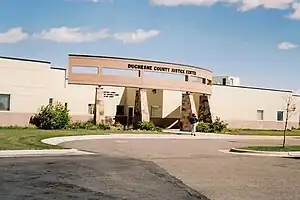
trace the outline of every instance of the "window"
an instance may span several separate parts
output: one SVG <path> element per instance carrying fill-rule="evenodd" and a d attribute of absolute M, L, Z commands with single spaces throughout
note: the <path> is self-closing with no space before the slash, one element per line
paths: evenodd
<path fill-rule="evenodd" d="M 125 114 L 125 107 L 122 105 L 117 105 L 117 109 L 116 114 L 118 116 L 124 116 Z"/>
<path fill-rule="evenodd" d="M 262 110 L 257 110 L 257 120 L 264 120 L 264 111 Z"/>
<path fill-rule="evenodd" d="M 207 85 L 212 85 L 212 80 L 207 80 Z"/>
<path fill-rule="evenodd" d="M 283 121 L 283 113 L 285 112 L 281 111 L 277 111 L 277 121 Z"/>
<path fill-rule="evenodd" d="M 140 77 L 139 75 L 139 71 L 133 70 L 123 69 L 107 68 L 102 68 L 102 74 L 104 75 L 108 75 L 123 76 Z"/>
<path fill-rule="evenodd" d="M 98 67 L 88 66 L 72 66 L 72 73 L 75 74 L 93 74 L 95 75 L 99 73 L 99 71 Z"/>
<path fill-rule="evenodd" d="M 226 85 L 226 81 L 227 82 L 225 77 L 224 79 L 223 77 L 222 81 L 222 85 Z"/>
<path fill-rule="evenodd" d="M 188 82 L 188 75 L 185 75 L 185 81 Z"/>
<path fill-rule="evenodd" d="M 53 102 L 53 98 L 49 98 L 49 104 L 51 105 Z"/>
<path fill-rule="evenodd" d="M 10 111 L 10 95 L 8 94 L 0 94 L 0 111 Z"/>
<path fill-rule="evenodd" d="M 230 78 L 230 85 L 233 85 L 234 80 L 232 79 L 234 78 Z"/>
<path fill-rule="evenodd" d="M 91 116 L 92 115 L 94 114 L 94 108 L 95 104 L 88 104 L 88 112 Z"/>
<path fill-rule="evenodd" d="M 202 83 L 205 84 L 206 84 L 206 79 L 204 78 L 202 78 Z"/>

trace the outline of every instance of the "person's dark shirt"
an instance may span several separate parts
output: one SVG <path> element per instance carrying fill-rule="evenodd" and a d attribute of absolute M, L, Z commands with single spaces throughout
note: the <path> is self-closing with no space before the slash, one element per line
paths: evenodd
<path fill-rule="evenodd" d="M 198 120 L 197 120 L 196 116 L 191 116 L 189 120 L 190 123 L 193 124 L 197 123 Z"/>

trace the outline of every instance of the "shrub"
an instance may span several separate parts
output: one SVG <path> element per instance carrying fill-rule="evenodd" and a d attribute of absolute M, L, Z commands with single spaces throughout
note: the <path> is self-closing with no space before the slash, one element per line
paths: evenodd
<path fill-rule="evenodd" d="M 225 131 L 227 128 L 228 124 L 223 121 L 218 117 L 217 116 L 214 122 L 213 121 L 213 126 L 214 132 L 219 133 Z"/>
<path fill-rule="evenodd" d="M 125 126 L 119 123 L 116 123 L 112 125 L 114 126 L 110 127 L 114 130 L 119 130 L 120 131 L 125 130 Z"/>
<path fill-rule="evenodd" d="M 66 109 L 64 105 L 58 102 L 59 103 L 52 104 L 46 105 L 48 106 L 43 106 L 39 109 L 39 113 L 38 113 L 31 117 L 30 122 L 30 123 L 34 125 L 40 129 L 62 129 L 66 128 L 69 124 L 70 123 L 70 119 L 69 110 Z"/>
<path fill-rule="evenodd" d="M 213 128 L 211 123 L 200 122 L 197 126 L 196 128 L 197 132 L 209 133 L 214 132 L 214 128 Z"/>
<path fill-rule="evenodd" d="M 71 129 L 90 129 L 94 126 L 96 126 L 90 121 L 82 122 L 80 121 L 76 121 L 78 122 L 74 122 L 70 124 L 69 124 L 68 128 Z"/>
<path fill-rule="evenodd" d="M 153 122 L 148 122 L 144 121 L 146 122 L 142 122 L 138 124 L 138 128 L 139 130 L 152 131 L 161 131 L 161 128 L 157 127 Z"/>
<path fill-rule="evenodd" d="M 221 120 L 219 119 L 221 118 L 216 117 L 215 121 L 213 123 L 209 123 L 201 122 L 198 124 L 196 128 L 197 132 L 212 133 L 214 132 L 217 133 L 223 132 L 227 130 L 227 126 L 229 126 Z"/>
<path fill-rule="evenodd" d="M 78 121 L 79 122 L 74 122 L 69 125 L 68 128 L 71 129 L 78 129 L 95 130 L 109 130 L 112 128 L 108 125 L 104 124 L 98 124 L 96 125 L 91 121 L 82 122 Z"/>

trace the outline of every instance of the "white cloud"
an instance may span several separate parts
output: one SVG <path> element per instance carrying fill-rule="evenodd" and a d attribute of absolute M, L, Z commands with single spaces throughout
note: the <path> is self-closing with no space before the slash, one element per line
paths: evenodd
<path fill-rule="evenodd" d="M 241 11 L 246 11 L 257 8 L 258 7 L 263 7 L 267 9 L 288 9 L 290 6 L 294 1 L 295 0 L 241 0 L 240 3 L 242 4 L 239 8 L 238 10 Z"/>
<path fill-rule="evenodd" d="M 40 33 L 38 34 L 34 34 L 34 37 L 41 39 L 55 41 L 55 42 L 66 43 L 74 43 L 89 42 L 96 41 L 96 40 L 108 38 L 110 36 L 107 29 L 105 29 L 98 31 L 89 31 L 85 29 L 81 28 L 77 28 L 61 27 L 59 28 L 53 28 L 48 30 L 44 30 Z"/>
<path fill-rule="evenodd" d="M 18 27 L 10 29 L 8 31 L 1 33 L 0 34 L 0 44 L 3 43 L 16 43 L 27 39 L 28 38 L 28 34 L 24 32 L 22 28 L 21 27 Z"/>
<path fill-rule="evenodd" d="M 296 20 L 300 20 L 300 3 L 295 3 L 292 5 L 293 13 L 288 16 L 288 18 Z"/>
<path fill-rule="evenodd" d="M 161 31 L 155 30 L 151 30 L 147 31 L 142 29 L 139 29 L 133 32 L 129 32 L 117 33 L 114 34 L 114 38 L 123 42 L 124 43 L 135 43 L 142 42 L 153 37 L 157 36 L 160 32 Z"/>
<path fill-rule="evenodd" d="M 114 34 L 109 32 L 107 28 L 99 31 L 90 31 L 90 30 L 78 27 L 74 28 L 66 27 L 61 27 L 59 28 L 52 28 L 48 30 L 44 30 L 37 34 L 32 35 L 36 38 L 40 39 L 53 41 L 61 43 L 75 43 L 90 42 L 102 39 L 114 38 L 123 42 L 124 43 L 139 43 L 156 36 L 160 33 L 158 30 L 150 30 L 148 31 L 141 29 L 131 32 L 119 32 Z"/>
<path fill-rule="evenodd" d="M 235 4 L 239 5 L 238 11 L 247 11 L 261 6 L 268 9 L 272 8 L 273 9 L 288 9 L 294 1 L 295 0 L 150 0 L 150 3 L 154 5 L 169 6 L 190 5 L 207 6 L 211 6 L 217 3 L 224 3 Z"/>
<path fill-rule="evenodd" d="M 298 48 L 298 45 L 288 42 L 283 42 L 279 44 L 278 45 L 278 49 L 283 50 L 289 50 L 293 49 Z"/>

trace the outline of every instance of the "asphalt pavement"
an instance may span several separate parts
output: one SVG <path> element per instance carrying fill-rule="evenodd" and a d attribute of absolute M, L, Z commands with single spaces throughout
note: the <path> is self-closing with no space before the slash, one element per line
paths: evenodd
<path fill-rule="evenodd" d="M 219 150 L 229 149 L 233 147 L 241 147 L 251 145 L 281 145 L 282 139 L 276 139 L 266 140 L 260 139 L 242 140 L 237 137 L 230 139 L 209 139 L 189 136 L 194 139 L 128 139 L 92 140 L 68 142 L 60 145 L 75 148 L 82 150 L 86 150 L 100 154 L 131 157 L 154 162 L 187 185 L 211 199 L 218 200 L 300 200 L 300 160 L 295 159 L 246 155 L 242 154 L 238 155 L 220 152 Z M 299 145 L 300 141 L 298 138 L 288 138 L 288 145 Z"/>
<path fill-rule="evenodd" d="M 179 180 L 151 161 L 144 161 L 136 159 L 123 157 L 97 155 L 89 156 L 55 157 L 10 158 L 0 158 L 0 200 L 53 200 L 53 199 L 66 200 L 143 200 L 209 200 L 197 191 L 189 187 Z"/>

